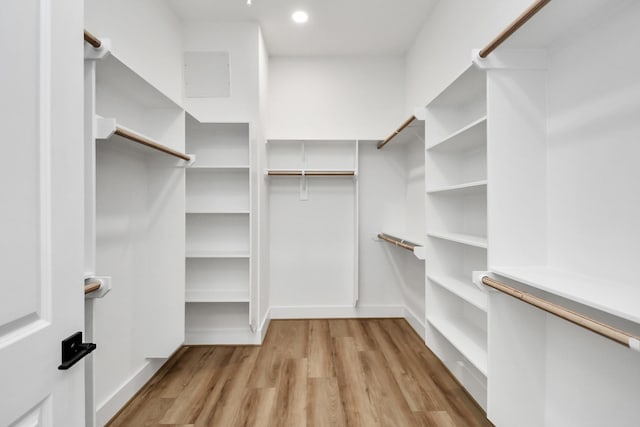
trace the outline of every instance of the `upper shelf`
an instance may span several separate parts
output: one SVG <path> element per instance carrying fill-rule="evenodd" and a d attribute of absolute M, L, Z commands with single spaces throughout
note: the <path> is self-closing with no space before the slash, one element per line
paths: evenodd
<path fill-rule="evenodd" d="M 461 151 L 469 151 L 480 148 L 486 145 L 487 119 L 486 115 L 478 119 L 457 130 L 428 147 L 427 150 L 456 152 Z"/>
<path fill-rule="evenodd" d="M 432 231 L 428 231 L 426 235 L 436 238 L 450 241 L 466 245 L 481 248 L 486 250 L 488 246 L 486 237 L 467 234 L 463 233 L 443 232 Z"/>
<path fill-rule="evenodd" d="M 146 108 L 159 108 L 182 109 L 182 106 L 178 104 L 128 66 L 114 54 L 112 53 L 97 62 L 96 71 L 96 84 L 99 86 L 119 94 Z"/>
<path fill-rule="evenodd" d="M 427 189 L 427 194 L 453 194 L 458 195 L 481 194 L 482 192 L 486 192 L 487 184 L 487 180 L 482 180 L 480 181 L 470 182 L 456 185 L 433 188 Z"/>
<path fill-rule="evenodd" d="M 511 267 L 496 267 L 492 266 L 491 271 L 499 275 L 570 300 L 614 315 L 640 324 L 640 287 L 590 278 L 576 273 L 545 266 Z"/>
<path fill-rule="evenodd" d="M 453 108 L 463 106 L 474 102 L 478 99 L 482 99 L 486 98 L 486 79 L 485 72 L 471 65 L 434 99 L 428 105 L 428 109 L 437 108 Z"/>

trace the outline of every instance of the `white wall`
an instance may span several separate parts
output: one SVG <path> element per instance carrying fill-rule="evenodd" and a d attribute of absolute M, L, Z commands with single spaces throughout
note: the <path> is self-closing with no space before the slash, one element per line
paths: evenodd
<path fill-rule="evenodd" d="M 138 0 L 134 1 L 120 0 L 85 0 L 85 28 L 99 38 L 109 38 L 112 43 L 112 52 L 135 71 L 177 103 L 182 104 L 182 76 L 183 72 L 182 49 L 182 26 L 180 21 L 163 1 L 153 0 Z"/>
<path fill-rule="evenodd" d="M 229 52 L 231 87 L 231 96 L 218 98 L 185 98 L 185 108 L 200 121 L 221 122 L 257 122 L 259 114 L 259 72 L 258 68 L 259 58 L 259 27 L 257 23 L 214 23 L 206 22 L 186 22 L 184 29 L 184 51 Z"/>
<path fill-rule="evenodd" d="M 458 76 L 471 62 L 471 49 L 481 48 L 491 40 L 515 18 L 531 4 L 532 0 L 489 0 L 479 1 L 457 0 L 441 0 L 434 6 L 418 36 L 408 51 L 405 58 L 406 70 L 405 113 L 410 114 L 415 107 L 425 105 Z"/>
<path fill-rule="evenodd" d="M 409 288 L 404 271 L 405 257 L 413 255 L 403 249 L 399 249 L 382 241 L 374 240 L 379 232 L 388 229 L 405 229 L 406 207 L 406 180 L 407 158 L 405 147 L 389 145 L 383 151 L 376 149 L 376 143 L 365 142 L 360 144 L 359 155 L 359 167 L 360 171 L 359 182 L 359 267 L 360 295 L 359 306 L 392 305 L 399 306 L 406 305 L 403 296 Z M 418 282 L 424 291 L 424 277 Z"/>
<path fill-rule="evenodd" d="M 269 64 L 269 91 L 267 135 L 270 139 L 305 138 L 310 139 L 383 139 L 403 121 L 404 66 L 402 57 L 272 57 Z"/>

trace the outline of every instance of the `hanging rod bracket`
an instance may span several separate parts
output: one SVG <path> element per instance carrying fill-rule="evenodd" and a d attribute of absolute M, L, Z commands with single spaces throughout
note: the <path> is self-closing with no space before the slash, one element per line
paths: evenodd
<path fill-rule="evenodd" d="M 101 276 L 99 277 L 93 276 L 85 278 L 84 282 L 85 290 L 85 299 L 92 299 L 103 298 L 111 289 L 111 276 Z M 99 285 L 97 289 L 95 289 L 95 285 Z"/>
<path fill-rule="evenodd" d="M 300 194 L 299 199 L 302 201 L 308 201 L 308 179 L 303 170 L 301 178 L 300 179 Z"/>
<path fill-rule="evenodd" d="M 495 52 L 490 56 L 486 58 L 481 58 L 479 49 L 472 50 L 471 55 L 471 60 L 476 67 L 483 70 L 496 69 L 510 69 L 515 70 L 519 69 L 526 70 L 544 70 L 548 68 L 548 55 L 545 49 L 512 49 L 503 49 L 499 52 Z"/>
<path fill-rule="evenodd" d="M 482 281 L 484 276 L 488 276 L 490 277 L 491 275 L 489 271 L 472 271 L 472 283 L 483 292 L 487 292 L 489 290 L 494 290 L 491 288 L 489 288 L 484 285 Z"/>
<path fill-rule="evenodd" d="M 196 161 L 196 156 L 195 154 L 191 154 L 187 153 L 187 154 L 190 158 L 187 162 L 185 166 L 185 167 L 189 168 L 189 167 L 193 166 L 193 165 Z"/>
<path fill-rule="evenodd" d="M 110 39 L 100 39 L 101 43 L 100 47 L 96 48 L 88 43 L 84 43 L 84 60 L 100 60 L 102 59 L 111 53 L 111 43 Z"/>
<path fill-rule="evenodd" d="M 105 140 L 111 138 L 114 134 L 116 130 L 116 118 L 107 118 L 96 116 L 94 120 L 95 120 L 95 131 L 96 139 Z"/>

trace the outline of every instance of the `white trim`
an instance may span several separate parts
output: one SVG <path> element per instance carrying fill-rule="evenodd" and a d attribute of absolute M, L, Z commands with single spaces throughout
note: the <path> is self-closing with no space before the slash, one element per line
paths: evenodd
<path fill-rule="evenodd" d="M 260 334 L 261 342 L 262 343 L 263 343 L 271 321 L 271 309 L 270 307 L 264 317 L 258 332 Z"/>
<path fill-rule="evenodd" d="M 425 342 L 426 332 L 426 327 L 424 319 L 416 315 L 415 312 L 408 307 L 404 306 L 404 317 L 407 322 L 416 332 Z"/>
<path fill-rule="evenodd" d="M 271 307 L 270 314 L 272 319 L 301 319 L 324 318 L 401 318 L 405 317 L 404 306 L 397 305 L 364 306 L 360 305 L 356 307 L 348 306 L 281 306 Z"/>
<path fill-rule="evenodd" d="M 148 359 L 146 363 L 135 373 L 119 387 L 96 408 L 96 425 L 103 426 L 142 388 L 163 365 L 167 359 Z"/>
<path fill-rule="evenodd" d="M 185 345 L 260 345 L 262 336 L 261 331 L 253 332 L 248 326 L 245 328 L 195 328 L 187 329 L 185 335 Z"/>

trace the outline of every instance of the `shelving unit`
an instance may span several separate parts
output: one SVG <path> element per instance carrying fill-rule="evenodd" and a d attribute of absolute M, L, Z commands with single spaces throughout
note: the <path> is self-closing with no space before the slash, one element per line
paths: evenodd
<path fill-rule="evenodd" d="M 487 71 L 487 91 L 489 190 L 488 194 L 489 270 L 509 285 L 635 334 L 640 332 L 639 288 L 640 265 L 637 261 L 640 208 L 640 172 L 638 168 L 640 124 L 635 118 L 640 108 L 640 95 L 637 77 L 640 73 L 637 45 L 640 4 L 632 1 L 565 1 L 551 2 L 486 59 L 475 58 L 475 63 Z M 488 416 L 495 425 L 636 425 L 638 419 L 628 412 L 640 398 L 638 355 L 608 340 L 505 295 L 493 291 L 489 293 L 489 365 Z"/>
<path fill-rule="evenodd" d="M 487 192 L 489 184 L 487 177 L 487 129 L 486 88 L 484 72 L 471 66 L 427 106 L 425 175 L 426 201 L 426 257 L 428 261 L 426 279 L 426 314 L 427 324 L 426 343 L 443 361 L 480 404 L 486 408 L 488 373 L 487 337 L 487 295 L 472 283 L 472 271 L 487 269 Z"/>
<path fill-rule="evenodd" d="M 249 343 L 253 332 L 250 327 L 252 258 L 251 253 L 251 169 L 249 123 L 200 123 L 195 118 L 187 116 L 187 147 L 196 157 L 196 163 L 186 173 L 186 341 L 193 344 L 218 344 Z M 235 322 L 226 323 L 231 317 Z"/>
<path fill-rule="evenodd" d="M 132 396 L 131 384 L 145 383 L 155 371 L 149 360 L 168 358 L 184 341 L 184 253 L 185 167 L 190 157 L 185 154 L 184 110 L 122 61 L 116 54 L 103 50 L 100 60 L 90 53 L 85 61 L 85 277 L 106 277 L 112 291 L 103 297 L 85 300 L 85 339 L 99 343 L 100 349 L 86 363 L 86 422 L 87 426 L 102 425 L 112 416 L 113 402 L 126 401 Z"/>
<path fill-rule="evenodd" d="M 268 181 L 269 200 L 271 277 L 272 289 L 272 305 L 294 307 L 302 312 L 306 306 L 327 305 L 356 306 L 358 296 L 358 140 L 268 140 L 266 147 L 266 165 L 265 176 Z M 308 295 L 308 301 L 301 302 L 300 295 Z"/>

